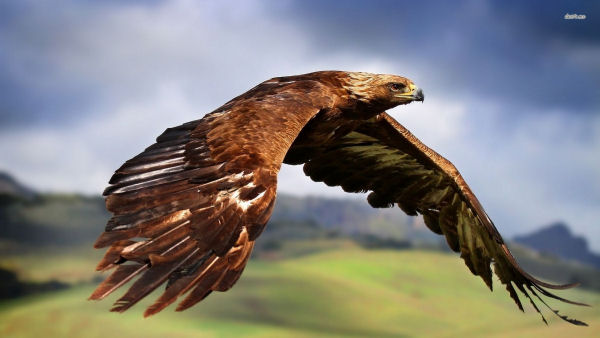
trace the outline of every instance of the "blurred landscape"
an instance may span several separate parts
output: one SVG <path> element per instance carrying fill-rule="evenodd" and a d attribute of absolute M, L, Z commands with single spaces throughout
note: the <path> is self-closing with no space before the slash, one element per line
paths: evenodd
<path fill-rule="evenodd" d="M 216 293 L 189 311 L 177 313 L 170 308 L 149 319 L 142 319 L 142 311 L 156 294 L 123 315 L 107 312 L 118 295 L 99 303 L 86 301 L 94 287 L 104 276 L 93 270 L 103 251 L 92 249 L 92 243 L 102 230 L 109 215 L 100 196 L 92 196 L 36 193 L 4 173 L 0 177 L 0 335 L 6 337 L 97 337 L 109 335 L 188 337 L 193 336 L 378 336 L 504 336 L 517 333 L 522 336 L 548 336 L 570 334 L 595 337 L 600 320 L 600 270 L 593 263 L 597 256 L 588 249 L 585 239 L 573 236 L 565 224 L 554 224 L 541 231 L 516 238 L 511 247 L 524 267 L 538 277 L 557 282 L 580 282 L 582 287 L 560 293 L 566 297 L 592 304 L 592 309 L 549 302 L 564 313 L 587 322 L 591 328 L 571 327 L 545 310 L 551 328 L 545 326 L 530 307 L 524 315 L 517 309 L 502 288 L 491 293 L 479 279 L 470 274 L 456 254 L 449 252 L 443 239 L 427 230 L 419 218 L 406 216 L 398 209 L 373 209 L 361 200 L 280 195 L 272 220 L 258 242 L 252 259 L 239 283 L 228 293 Z"/>
<path fill-rule="evenodd" d="M 303 337 L 326 336 L 392 337 L 413 336 L 438 337 L 573 337 L 600 336 L 600 128 L 600 1 L 448 1 L 348 0 L 343 2 L 310 0 L 264 1 L 76 1 L 0 0 L 0 331 L 0 337 Z M 520 312 L 498 281 L 492 294 L 480 279 L 472 275 L 457 254 L 449 251 L 444 239 L 426 230 L 421 218 L 405 216 L 399 209 L 371 209 L 363 197 L 353 199 L 341 189 L 308 180 L 300 166 L 283 166 L 278 179 L 279 195 L 275 212 L 241 279 L 230 292 L 214 294 L 188 311 L 177 313 L 171 307 L 146 320 L 141 314 L 155 294 L 122 315 L 108 312 L 119 293 L 100 303 L 86 301 L 95 286 L 106 276 L 93 271 L 103 252 L 91 247 L 109 217 L 99 193 L 116 167 L 153 141 L 166 128 L 197 119 L 268 78 L 330 69 L 404 75 L 425 90 L 428 102 L 397 107 L 387 112 L 427 145 L 454 163 L 476 194 L 524 268 L 541 279 L 556 282 L 581 282 L 580 287 L 557 294 L 593 305 L 589 308 L 549 302 L 563 313 L 589 323 L 588 328 L 570 326 L 542 307 L 550 327 L 543 324 L 538 314 L 524 301 L 526 314 Z"/>

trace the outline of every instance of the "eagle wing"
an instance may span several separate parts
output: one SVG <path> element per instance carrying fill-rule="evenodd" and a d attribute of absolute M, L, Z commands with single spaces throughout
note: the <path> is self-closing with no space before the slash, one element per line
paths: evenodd
<path fill-rule="evenodd" d="M 253 248 L 254 241 L 262 231 L 272 212 L 276 194 L 276 177 L 286 152 L 304 125 L 321 110 L 331 106 L 334 95 L 328 88 L 315 81 L 281 81 L 275 79 L 265 82 L 233 100 L 201 119 L 168 129 L 146 150 L 124 163 L 111 178 L 110 185 L 105 191 L 107 209 L 114 215 L 94 245 L 98 248 L 109 247 L 97 270 L 114 270 L 97 288 L 89 298 L 96 300 L 103 298 L 136 277 L 138 278 L 129 289 L 113 306 L 112 311 L 124 312 L 159 286 L 166 283 L 166 291 L 145 311 L 145 317 L 158 312 L 187 292 L 187 297 L 179 303 L 177 310 L 183 310 L 202 300 L 213 291 L 224 291 L 232 287 L 242 272 Z"/>
<path fill-rule="evenodd" d="M 534 301 L 534 296 L 547 306 L 540 294 L 572 304 L 585 305 L 567 300 L 551 293 L 544 289 L 565 289 L 576 285 L 553 285 L 539 280 L 530 275 L 520 267 L 510 252 L 499 233 L 479 202 L 455 167 L 450 162 L 422 143 L 405 128 L 385 112 L 373 118 L 356 125 L 352 131 L 340 137 L 331 137 L 327 143 L 312 147 L 299 141 L 294 144 L 286 159 L 288 163 L 306 162 L 303 171 L 315 181 L 323 182 L 330 186 L 340 186 L 347 192 L 371 192 L 368 196 L 368 202 L 374 207 L 389 207 L 396 204 L 409 215 L 423 215 L 424 222 L 430 230 L 445 237 L 450 248 L 461 256 L 472 273 L 481 277 L 487 286 L 492 290 L 492 262 L 495 272 L 519 308 L 524 310 L 515 288 L 523 294 L 546 321 Z M 583 322 L 563 316 L 551 310 L 563 319 L 576 325 L 586 325 Z"/>

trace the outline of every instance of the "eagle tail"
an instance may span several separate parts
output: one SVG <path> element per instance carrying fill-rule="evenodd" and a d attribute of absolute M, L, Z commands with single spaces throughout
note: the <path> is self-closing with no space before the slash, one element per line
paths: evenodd
<path fill-rule="evenodd" d="M 178 268 L 195 259 L 199 255 L 199 249 L 193 244 L 182 248 L 178 252 L 172 255 L 166 256 L 151 254 L 149 265 L 152 267 L 142 275 L 130 288 L 124 295 L 115 302 L 111 311 L 118 312 L 122 312 L 128 309 L 155 289 L 168 279 L 169 276 Z"/>
<path fill-rule="evenodd" d="M 145 311 L 144 316 L 150 316 L 160 311 L 175 301 L 180 296 L 189 292 L 185 299 L 178 305 L 176 311 L 182 311 L 194 305 L 204 299 L 213 291 L 225 291 L 231 288 L 239 278 L 251 254 L 255 242 L 249 240 L 246 226 L 242 230 L 235 244 L 224 256 L 216 256 L 214 252 L 210 252 L 199 260 L 194 265 L 187 266 L 172 273 L 167 284 L 167 288 L 159 298 L 149 307 Z"/>
<path fill-rule="evenodd" d="M 89 298 L 89 300 L 100 300 L 104 298 L 128 282 L 140 273 L 144 271 L 148 268 L 148 264 L 143 264 L 136 263 L 123 265 L 118 266 L 115 271 L 100 284 L 95 290 Z"/>

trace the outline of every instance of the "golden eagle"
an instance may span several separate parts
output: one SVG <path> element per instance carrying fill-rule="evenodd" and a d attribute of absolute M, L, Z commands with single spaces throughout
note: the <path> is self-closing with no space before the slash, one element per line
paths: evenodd
<path fill-rule="evenodd" d="M 262 232 L 272 213 L 276 197 L 277 175 L 282 164 L 304 164 L 304 171 L 311 179 L 352 192 L 370 192 L 367 203 L 376 208 L 397 205 L 408 215 L 422 215 L 425 223 L 432 231 L 445 237 L 450 248 L 459 253 L 472 273 L 480 277 L 492 289 L 492 263 L 495 272 L 519 308 L 523 309 L 516 290 L 523 294 L 540 314 L 534 298 L 545 304 L 542 295 L 573 304 L 581 305 L 550 293 L 545 289 L 565 289 L 576 285 L 553 285 L 534 278 L 518 265 L 492 222 L 453 164 L 425 145 L 384 111 L 396 106 L 424 100 L 423 92 L 408 79 L 400 76 L 356 72 L 322 71 L 302 75 L 273 78 L 258 85 L 200 119 L 167 129 L 150 147 L 124 163 L 113 175 L 105 192 L 107 209 L 114 214 L 95 244 L 96 248 L 109 247 L 97 270 L 115 269 L 98 287 L 89 298 L 97 300 L 102 299 L 135 277 L 140 276 L 115 304 L 111 311 L 125 311 L 159 286 L 166 283 L 166 290 L 145 312 L 146 316 L 157 313 L 181 296 L 187 294 L 177 307 L 178 311 L 191 307 L 214 291 L 227 291 L 238 280 L 250 256 L 255 241 Z M 586 324 L 553 311 L 563 319 L 578 325 Z"/>

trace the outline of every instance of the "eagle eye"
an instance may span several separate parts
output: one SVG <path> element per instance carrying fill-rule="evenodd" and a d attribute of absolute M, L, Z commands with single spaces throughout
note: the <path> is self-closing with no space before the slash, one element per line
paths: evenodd
<path fill-rule="evenodd" d="M 400 83 L 392 83 L 388 85 L 392 91 L 395 91 L 404 92 L 406 87 L 404 84 Z"/>

